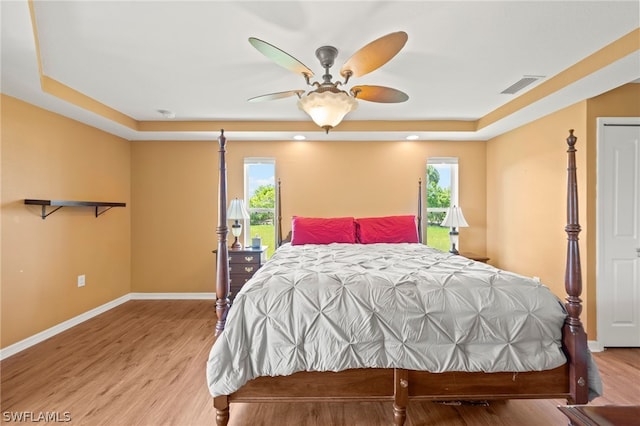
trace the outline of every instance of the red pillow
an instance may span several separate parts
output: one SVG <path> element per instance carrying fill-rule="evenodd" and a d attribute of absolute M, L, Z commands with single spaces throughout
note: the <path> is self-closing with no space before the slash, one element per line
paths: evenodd
<path fill-rule="evenodd" d="M 415 216 L 411 215 L 403 216 L 389 216 L 383 217 L 361 218 L 356 219 L 357 229 L 357 236 L 359 243 L 365 244 L 380 243 L 418 243 L 419 241 Z"/>
<path fill-rule="evenodd" d="M 354 243 L 356 242 L 354 217 L 326 218 L 312 218 L 295 216 L 292 222 L 292 236 L 291 245 L 316 244 L 345 243 Z"/>

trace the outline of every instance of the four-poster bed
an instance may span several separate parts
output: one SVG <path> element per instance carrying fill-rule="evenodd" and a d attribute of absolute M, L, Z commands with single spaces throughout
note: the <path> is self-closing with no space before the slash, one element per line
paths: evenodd
<path fill-rule="evenodd" d="M 407 416 L 407 405 L 410 400 L 482 400 L 524 398 L 565 398 L 572 404 L 585 404 L 589 399 L 588 366 L 591 360 L 586 341 L 586 335 L 579 317 L 582 309 L 580 296 L 582 291 L 578 239 L 579 233 L 575 152 L 576 138 L 571 130 L 568 140 L 567 234 L 568 241 L 565 282 L 567 297 L 555 333 L 558 351 L 567 359 L 559 364 L 548 351 L 539 357 L 548 357 L 553 368 L 541 367 L 508 368 L 494 372 L 486 372 L 485 366 L 463 371 L 457 368 L 429 369 L 398 368 L 394 362 L 384 368 L 349 368 L 344 370 L 314 371 L 301 371 L 249 376 L 230 391 L 215 391 L 212 384 L 222 376 L 232 379 L 235 374 L 241 375 L 239 365 L 248 358 L 251 348 L 221 351 L 235 352 L 227 357 L 235 357 L 229 366 L 221 365 L 218 358 L 210 358 L 208 369 L 209 384 L 214 400 L 217 425 L 226 425 L 229 419 L 229 406 L 230 402 L 361 401 L 393 401 L 394 425 L 403 425 Z M 224 333 L 230 306 L 226 213 L 226 141 L 223 131 L 219 139 L 219 185 L 216 308 L 217 317 L 216 338 L 226 345 L 231 331 Z M 489 266 L 471 261 L 460 267 L 460 257 L 453 256 L 454 269 L 447 277 L 472 269 L 492 278 L 512 275 Z M 315 262 L 320 258 L 324 258 L 334 246 L 322 246 L 322 255 L 316 255 L 315 251 L 292 251 L 296 248 L 288 244 L 283 248 L 280 263 L 284 265 L 294 265 L 296 256 L 307 256 Z M 413 262 L 412 258 L 403 257 L 403 253 L 416 251 L 415 257 L 426 258 L 422 250 L 434 250 L 420 244 L 407 244 L 387 248 L 383 246 L 384 253 L 400 252 L 397 262 Z M 416 272 L 412 270 L 411 275 L 419 274 L 448 262 L 448 254 L 435 255 Z M 536 287 L 536 301 L 543 300 L 546 287 L 525 283 L 526 293 Z M 260 325 L 278 328 L 282 325 L 268 314 Z M 234 306 L 233 319 L 241 323 L 245 321 L 242 308 Z M 244 288 L 234 303 L 250 303 Z M 262 336 L 262 351 L 269 350 L 273 342 Z M 251 288 L 256 291 L 266 291 L 270 285 L 259 283 Z M 303 341 L 295 351 L 306 354 L 308 350 Z M 516 358 L 511 363 L 529 365 L 529 360 Z M 390 306 L 391 311 L 404 313 L 404 307 Z M 524 307 L 524 317 L 531 317 L 531 307 Z M 510 352 L 521 343 L 516 342 L 505 351 Z M 305 322 L 304 318 L 297 317 L 290 322 Z M 280 231 L 280 213 L 278 208 L 278 236 Z M 253 310 L 270 310 L 263 306 L 259 308 L 252 306 Z M 392 284 L 392 293 L 401 292 Z M 366 244 L 350 244 L 365 249 Z M 345 251 L 344 258 L 352 256 L 351 252 Z M 397 265 L 390 265 L 382 269 L 393 269 Z M 545 305 L 561 305 L 552 301 Z M 384 310 L 388 305 L 372 310 Z M 456 340 L 453 352 L 457 350 L 458 344 Z M 368 244 L 373 250 L 377 244 Z M 315 275 L 322 266 L 316 266 Z"/>

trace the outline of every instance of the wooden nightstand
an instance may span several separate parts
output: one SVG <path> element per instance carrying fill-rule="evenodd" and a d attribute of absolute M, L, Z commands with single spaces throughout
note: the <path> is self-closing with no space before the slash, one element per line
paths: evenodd
<path fill-rule="evenodd" d="M 470 252 L 460 252 L 459 254 L 462 256 L 472 260 L 481 262 L 485 263 L 491 258 L 484 256 L 480 255 Z"/>
<path fill-rule="evenodd" d="M 266 261 L 266 254 L 267 246 L 263 246 L 258 249 L 248 247 L 238 250 L 228 250 L 229 273 L 230 287 L 230 292 L 229 297 L 232 297 L 239 292 L 242 287 Z M 217 254 L 217 250 L 212 251 Z"/>

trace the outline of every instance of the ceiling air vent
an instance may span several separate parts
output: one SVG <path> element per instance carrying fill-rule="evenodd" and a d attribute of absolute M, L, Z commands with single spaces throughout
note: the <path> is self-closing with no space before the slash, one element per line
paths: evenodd
<path fill-rule="evenodd" d="M 545 77 L 544 76 L 526 75 L 518 81 L 502 91 L 501 94 L 514 94 L 533 83 Z"/>

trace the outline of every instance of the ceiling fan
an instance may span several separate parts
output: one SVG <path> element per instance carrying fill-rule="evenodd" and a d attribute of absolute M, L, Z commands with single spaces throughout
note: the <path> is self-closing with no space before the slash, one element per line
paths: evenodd
<path fill-rule="evenodd" d="M 329 46 L 319 47 L 315 53 L 325 73 L 322 77 L 322 82 L 311 82 L 314 73 L 306 66 L 289 54 L 267 42 L 253 37 L 248 38 L 251 45 L 275 63 L 304 77 L 306 84 L 316 88 L 305 94 L 305 90 L 293 90 L 268 94 L 250 98 L 249 102 L 269 101 L 298 95 L 298 107 L 310 115 L 314 122 L 328 133 L 330 129 L 339 124 L 346 114 L 357 108 L 357 99 L 381 103 L 398 103 L 408 101 L 408 95 L 397 89 L 382 86 L 366 85 L 352 86 L 348 93 L 337 86 L 346 85 L 351 77 L 360 77 L 377 69 L 392 59 L 405 46 L 408 36 L 404 31 L 389 33 L 373 41 L 360 49 L 345 62 L 339 72 L 345 81 L 332 81 L 333 76 L 329 73 L 338 53 L 337 47 Z"/>

